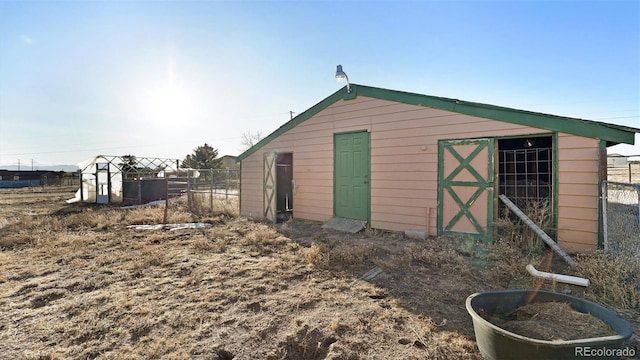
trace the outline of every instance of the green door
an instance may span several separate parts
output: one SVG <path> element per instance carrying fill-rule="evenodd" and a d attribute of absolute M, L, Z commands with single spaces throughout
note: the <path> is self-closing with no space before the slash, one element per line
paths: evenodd
<path fill-rule="evenodd" d="M 334 208 L 336 217 L 340 217 L 363 220 L 369 221 L 370 195 L 370 133 L 366 132 L 361 132 L 338 134 L 334 134 Z"/>
<path fill-rule="evenodd" d="M 438 233 L 442 235 L 463 235 L 490 240 L 492 233 L 493 212 L 494 146 L 493 139 L 474 139 L 472 140 L 440 140 L 438 144 Z"/>

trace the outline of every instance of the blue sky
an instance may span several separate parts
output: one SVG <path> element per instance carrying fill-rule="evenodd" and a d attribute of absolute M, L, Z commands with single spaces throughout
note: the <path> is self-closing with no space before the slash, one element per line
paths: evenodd
<path fill-rule="evenodd" d="M 41 168 L 49 164 L 74 164 L 98 154 L 181 158 L 206 141 L 222 154 L 239 154 L 242 132 L 259 131 L 266 135 L 289 120 L 289 110 L 300 114 L 344 85 L 334 81 L 335 65 L 342 64 L 352 82 L 366 85 L 640 127 L 640 4 L 636 1 L 533 1 L 413 1 L 405 2 L 367 1 L 155 2 L 151 1 L 101 2 L 53 1 L 41 2 L 17 2 L 0 0 L 0 164 L 32 163 Z M 640 155 L 640 147 L 622 146 L 613 151 Z"/>

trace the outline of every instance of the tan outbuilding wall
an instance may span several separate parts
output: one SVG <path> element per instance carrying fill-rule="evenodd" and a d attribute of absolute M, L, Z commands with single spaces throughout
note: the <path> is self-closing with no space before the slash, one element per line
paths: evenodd
<path fill-rule="evenodd" d="M 595 249 L 597 245 L 599 204 L 599 140 L 567 134 L 558 133 L 558 232 L 559 244 L 570 252 L 582 252 Z"/>
<path fill-rule="evenodd" d="M 339 100 L 305 121 L 285 132 L 243 160 L 241 166 L 241 216 L 261 217 L 263 205 L 263 154 L 270 152 L 293 152 L 294 214 L 296 218 L 325 221 L 333 216 L 333 137 L 335 133 L 354 131 L 367 131 L 371 133 L 371 227 L 396 231 L 411 229 L 427 229 L 430 235 L 437 235 L 438 140 L 512 136 L 525 136 L 533 134 L 553 134 L 548 130 L 466 115 L 453 112 L 361 96 L 351 100 Z M 570 251 L 579 251 L 595 249 L 598 237 L 598 172 L 599 140 L 560 133 L 557 138 L 558 176 L 558 243 Z"/>

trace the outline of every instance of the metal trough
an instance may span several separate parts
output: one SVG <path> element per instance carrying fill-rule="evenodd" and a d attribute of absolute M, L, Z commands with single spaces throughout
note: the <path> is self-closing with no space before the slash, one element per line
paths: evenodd
<path fill-rule="evenodd" d="M 623 342 L 631 336 L 632 332 L 631 324 L 616 313 L 602 306 L 587 300 L 563 294 L 540 290 L 525 290 L 507 290 L 478 293 L 469 296 L 466 301 L 466 308 L 472 318 L 477 345 L 483 357 L 488 360 L 517 359 L 620 359 L 620 351 L 634 351 L 634 349 L 622 349 Z M 589 338 L 566 341 L 548 341 L 530 338 L 507 331 L 493 324 L 477 314 L 480 309 L 490 313 L 506 313 L 526 304 L 531 297 L 531 302 L 568 302 L 575 310 L 589 314 L 607 323 L 617 334 L 612 336 Z"/>

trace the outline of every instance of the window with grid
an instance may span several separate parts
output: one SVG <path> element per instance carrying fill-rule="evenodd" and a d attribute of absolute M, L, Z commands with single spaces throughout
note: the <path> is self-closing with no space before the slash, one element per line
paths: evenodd
<path fill-rule="evenodd" d="M 528 206 L 533 202 L 538 202 L 552 199 L 552 157 L 551 138 L 534 138 L 532 139 L 516 139 L 502 140 L 499 145 L 498 162 L 499 181 L 498 188 L 499 194 L 504 194 L 518 206 L 524 208 Z"/>

